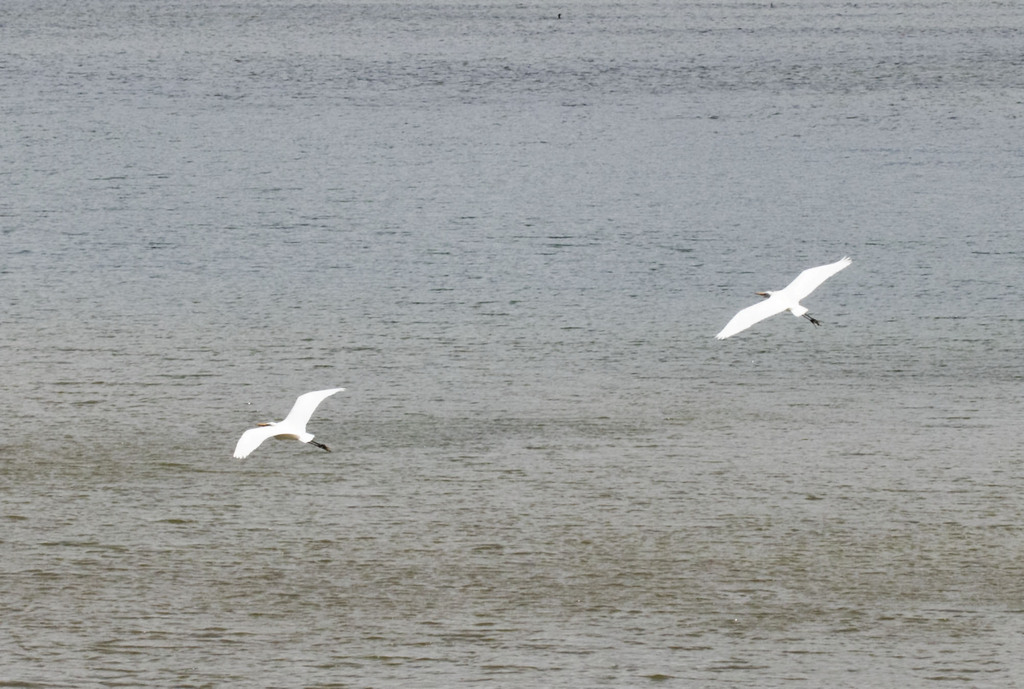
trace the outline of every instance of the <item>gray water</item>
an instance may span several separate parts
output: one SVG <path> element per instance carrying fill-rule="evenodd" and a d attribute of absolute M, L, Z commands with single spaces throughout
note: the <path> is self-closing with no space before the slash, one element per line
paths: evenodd
<path fill-rule="evenodd" d="M 0 686 L 548 687 L 639 686 L 834 687 L 1017 686 L 1024 675 L 1024 472 L 1020 442 L 1024 175 L 1024 14 L 1014 2 L 447 2 L 41 3 L 13 0 L 0 13 L 0 416 Z M 824 327 L 782 314 L 724 342 L 713 337 L 736 311 L 810 267 L 849 255 L 855 262 L 804 301 Z M 242 463 L 229 456 L 240 433 L 257 422 L 281 418 L 301 391 L 346 386 L 320 407 L 309 428 L 333 453 L 292 442 L 268 442 Z"/>

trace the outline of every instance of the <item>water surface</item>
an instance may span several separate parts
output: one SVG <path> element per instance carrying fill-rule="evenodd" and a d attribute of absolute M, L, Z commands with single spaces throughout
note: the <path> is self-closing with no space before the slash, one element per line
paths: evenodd
<path fill-rule="evenodd" d="M 1021 389 L 1021 94 L 1020 15 L 1004 3 L 501 3 L 125 4 L 96 0 L 58 8 L 13 2 L 0 25 L 2 290 L 0 484 L 1 682 L 13 686 L 552 686 L 1011 686 L 1022 670 Z M 760 290 L 781 288 L 802 269 L 846 256 L 855 261 L 805 302 L 824 327 L 781 315 L 722 343 L 712 336 Z M 255 422 L 281 418 L 301 391 L 346 386 L 321 407 L 309 428 L 335 451 L 269 442 L 243 463 L 229 457 L 239 434 Z"/>

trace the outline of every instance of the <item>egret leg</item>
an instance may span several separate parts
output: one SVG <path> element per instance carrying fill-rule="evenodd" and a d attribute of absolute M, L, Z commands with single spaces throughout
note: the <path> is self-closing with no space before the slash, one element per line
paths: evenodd
<path fill-rule="evenodd" d="M 822 323 L 808 314 L 806 313 L 802 315 L 810 321 L 810 322 L 816 326 L 818 326 L 822 325 Z"/>
<path fill-rule="evenodd" d="M 309 444 L 316 446 L 328 452 L 332 452 L 331 451 L 328 446 L 325 445 L 314 440 L 310 440 Z"/>

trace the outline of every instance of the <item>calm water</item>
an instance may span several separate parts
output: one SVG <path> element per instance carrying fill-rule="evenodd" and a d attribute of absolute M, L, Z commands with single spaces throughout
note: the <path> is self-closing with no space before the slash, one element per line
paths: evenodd
<path fill-rule="evenodd" d="M 1024 153 L 1024 16 L 1012 2 L 388 3 L 126 3 L 98 0 L 79 3 L 6 2 L 0 15 L 0 367 L 0 659 L 0 686 L 552 687 L 1015 686 L 1024 674 L 1024 453 L 1020 450 Z M 806 300 L 822 329 L 783 314 L 723 343 L 712 338 L 735 312 L 807 268 L 849 254 L 855 262 Z M 309 428 L 335 452 L 269 442 L 243 463 L 229 457 L 238 435 L 257 421 L 281 418 L 301 391 L 346 386 L 321 406 Z"/>

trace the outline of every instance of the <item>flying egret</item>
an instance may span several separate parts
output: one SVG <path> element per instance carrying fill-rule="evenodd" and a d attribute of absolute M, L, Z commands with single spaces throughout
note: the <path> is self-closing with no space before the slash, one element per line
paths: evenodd
<path fill-rule="evenodd" d="M 830 277 L 851 264 L 852 260 L 847 256 L 837 262 L 805 270 L 785 288 L 779 291 L 756 292 L 767 300 L 743 309 L 734 316 L 716 337 L 721 340 L 736 334 L 760 321 L 787 310 L 797 317 L 803 316 L 816 326 L 822 324 L 808 314 L 808 309 L 798 302 L 804 298 Z"/>
<path fill-rule="evenodd" d="M 322 401 L 328 397 L 344 390 L 344 387 L 310 392 L 299 396 L 285 419 L 279 422 L 259 423 L 257 427 L 244 432 L 238 441 L 234 451 L 234 458 L 244 459 L 267 439 L 273 437 L 281 439 L 295 439 L 303 443 L 311 444 L 329 452 L 330 450 L 326 445 L 313 441 L 314 435 L 306 432 L 305 428 L 313 412 Z"/>

